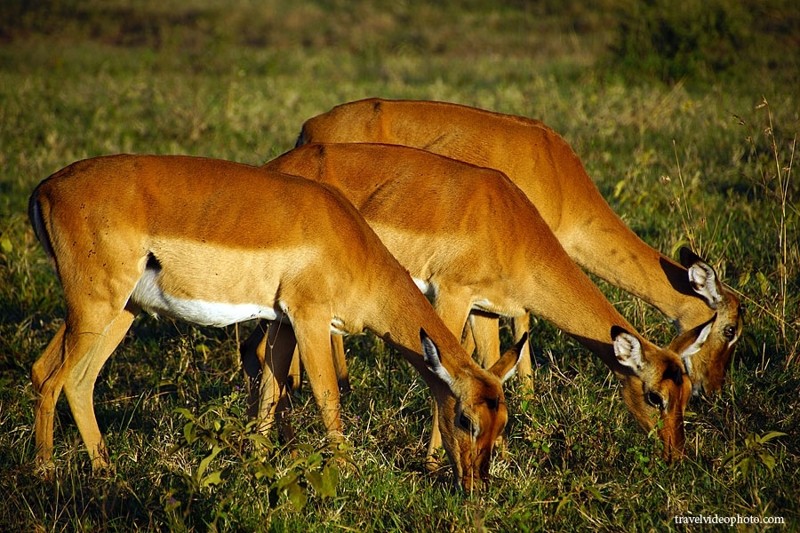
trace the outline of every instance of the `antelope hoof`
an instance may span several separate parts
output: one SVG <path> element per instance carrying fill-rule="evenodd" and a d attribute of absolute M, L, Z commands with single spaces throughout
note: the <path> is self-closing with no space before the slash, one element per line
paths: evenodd
<path fill-rule="evenodd" d="M 52 458 L 46 458 L 37 457 L 34 462 L 34 473 L 44 481 L 53 481 L 55 477 L 55 464 Z"/>

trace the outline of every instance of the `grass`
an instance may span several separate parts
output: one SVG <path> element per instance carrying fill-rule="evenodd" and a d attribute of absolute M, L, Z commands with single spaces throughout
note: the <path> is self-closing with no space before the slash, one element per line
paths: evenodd
<path fill-rule="evenodd" d="M 800 264 L 795 146 L 799 123 L 797 42 L 780 39 L 796 28 L 797 8 L 777 0 L 754 12 L 747 61 L 692 61 L 697 73 L 664 83 L 657 73 L 631 71 L 630 56 L 614 56 L 619 1 L 608 0 L 589 10 L 579 2 L 505 3 L 499 6 L 472 0 L 438 7 L 409 2 L 387 7 L 374 2 L 224 3 L 208 0 L 129 3 L 60 1 L 44 4 L 4 3 L 0 26 L 0 332 L 0 529 L 50 531 L 82 529 L 407 530 L 646 530 L 676 528 L 675 515 L 784 517 L 785 525 L 753 529 L 795 529 L 800 525 L 798 468 Z M 258 164 L 292 147 L 302 121 L 341 102 L 374 95 L 449 100 L 543 119 L 571 142 L 612 207 L 650 244 L 670 255 L 686 242 L 707 257 L 748 306 L 746 327 L 721 396 L 693 400 L 687 426 L 689 459 L 671 467 L 659 460 L 655 441 L 637 429 L 622 405 L 610 372 L 579 346 L 542 321 L 534 324 L 534 348 L 539 360 L 534 391 L 510 384 L 508 444 L 493 466 L 494 484 L 482 494 L 464 495 L 450 489 L 447 473 L 428 475 L 423 467 L 429 400 L 420 379 L 389 350 L 367 336 L 348 342 L 354 391 L 343 399 L 348 448 L 327 450 L 317 412 L 306 390 L 295 397 L 295 423 L 302 446 L 296 455 L 271 442 L 259 453 L 246 418 L 235 344 L 249 326 L 216 330 L 142 316 L 102 372 L 95 393 L 98 418 L 111 449 L 114 472 L 94 477 L 65 401 L 59 404 L 56 428 L 57 480 L 45 483 L 32 472 L 34 399 L 29 370 L 64 315 L 59 285 L 30 229 L 25 212 L 28 195 L 38 181 L 77 159 L 116 152 L 196 154 Z M 610 300 L 648 336 L 663 344 L 673 336 L 670 325 L 647 305 L 601 283 Z"/>

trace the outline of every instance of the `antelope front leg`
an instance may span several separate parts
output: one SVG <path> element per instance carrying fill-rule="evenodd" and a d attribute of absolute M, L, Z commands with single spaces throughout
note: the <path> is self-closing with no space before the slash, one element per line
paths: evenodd
<path fill-rule="evenodd" d="M 499 336 L 499 319 L 470 313 L 469 322 L 470 328 L 475 342 L 478 362 L 485 368 L 490 368 L 499 359 L 501 352 Z M 530 343 L 526 343 L 521 354 L 517 372 L 523 384 L 533 389 L 532 354 L 530 347 Z M 515 344 L 520 341 L 529 328 L 529 317 L 528 314 L 512 318 L 512 322 Z"/>
<path fill-rule="evenodd" d="M 280 432 L 286 442 L 292 441 L 293 433 L 288 423 L 279 415 L 288 405 L 287 384 L 292 355 L 295 349 L 296 341 L 293 329 L 290 325 L 279 322 L 260 322 L 242 345 L 241 350 L 242 365 L 248 382 L 248 415 L 258 420 L 258 430 L 263 433 L 269 432 L 278 415 Z"/>
<path fill-rule="evenodd" d="M 289 388 L 293 391 L 299 391 L 302 384 L 302 370 L 299 352 L 296 348 L 293 353 L 291 362 L 288 373 L 287 381 Z"/>
<path fill-rule="evenodd" d="M 262 428 L 267 429 L 276 420 L 281 437 L 286 444 L 294 441 L 294 430 L 285 415 L 290 403 L 289 396 L 290 390 L 289 375 L 297 355 L 297 342 L 294 330 L 289 324 L 275 321 L 270 323 L 266 337 L 262 381 L 260 389 L 260 403 L 258 415 L 263 424 Z"/>
<path fill-rule="evenodd" d="M 351 390 L 349 379 L 349 373 L 346 365 L 344 344 L 342 335 L 331 334 L 331 349 L 336 371 L 340 391 L 345 393 Z M 288 376 L 288 383 L 291 390 L 297 391 L 301 388 L 302 372 L 299 350 L 295 349 L 289 371 Z"/>
<path fill-rule="evenodd" d="M 268 321 L 260 320 L 249 336 L 240 346 L 240 357 L 246 383 L 248 398 L 247 403 L 248 407 L 247 414 L 249 418 L 256 418 L 259 413 L 261 393 L 261 386 L 266 354 Z"/>
<path fill-rule="evenodd" d="M 330 440 L 335 443 L 343 440 L 343 433 L 340 412 L 340 396 L 335 367 L 331 354 L 330 333 L 330 319 L 305 319 L 294 317 L 295 333 L 302 363 L 305 370 L 317 404 L 321 412 L 322 418 Z"/>
<path fill-rule="evenodd" d="M 474 340 L 477 358 L 480 365 L 484 368 L 490 368 L 500 357 L 499 326 L 499 318 L 472 313 L 469 316 L 469 328 L 472 334 Z M 462 342 L 465 349 L 469 346 Z"/>
<path fill-rule="evenodd" d="M 343 335 L 333 334 L 331 336 L 331 349 L 336 372 L 339 389 L 341 393 L 346 393 L 350 392 L 351 388 L 345 356 L 344 339 Z"/>
<path fill-rule="evenodd" d="M 517 373 L 523 384 L 533 390 L 533 353 L 530 342 L 526 342 L 517 368 Z M 514 334 L 514 340 L 515 344 L 521 340 L 524 334 L 528 333 L 530 328 L 530 316 L 526 313 L 525 315 L 517 316 L 512 319 Z"/>

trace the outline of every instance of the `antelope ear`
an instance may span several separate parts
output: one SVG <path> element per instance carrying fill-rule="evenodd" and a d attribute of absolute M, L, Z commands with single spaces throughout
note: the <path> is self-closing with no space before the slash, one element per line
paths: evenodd
<path fill-rule="evenodd" d="M 618 326 L 612 326 L 611 330 L 611 334 L 615 356 L 620 364 L 631 368 L 637 375 L 641 375 L 645 364 L 643 356 L 641 343 L 638 338 Z"/>
<path fill-rule="evenodd" d="M 503 354 L 500 358 L 488 371 L 496 376 L 503 384 L 515 374 L 523 352 L 523 349 L 528 340 L 528 332 L 525 332 L 519 342 Z"/>
<path fill-rule="evenodd" d="M 441 361 L 438 348 L 423 329 L 420 329 L 420 336 L 422 347 L 422 352 L 426 366 L 429 370 L 446 384 L 452 391 L 454 382 L 453 378 L 442 364 Z"/>
<path fill-rule="evenodd" d="M 688 269 L 694 262 L 703 261 L 700 257 L 689 248 L 683 245 L 679 250 L 679 260 L 681 265 Z"/>
<path fill-rule="evenodd" d="M 704 344 L 708 339 L 717 315 L 715 314 L 708 322 L 688 332 L 688 334 L 694 334 L 694 332 L 698 332 L 696 338 L 685 348 L 679 351 L 679 355 L 683 361 L 686 372 L 691 376 L 693 368 L 692 360 L 692 356 L 699 352 Z"/>
<path fill-rule="evenodd" d="M 699 352 L 703 345 L 708 339 L 717 315 L 715 314 L 706 324 L 698 327 L 691 331 L 699 331 L 698 335 L 692 343 L 680 352 L 680 356 L 685 359 Z"/>
<path fill-rule="evenodd" d="M 702 297 L 710 308 L 716 309 L 723 300 L 717 274 L 714 269 L 693 252 L 684 246 L 680 251 L 680 261 L 683 266 L 687 268 L 689 281 L 691 286 L 696 293 Z"/>

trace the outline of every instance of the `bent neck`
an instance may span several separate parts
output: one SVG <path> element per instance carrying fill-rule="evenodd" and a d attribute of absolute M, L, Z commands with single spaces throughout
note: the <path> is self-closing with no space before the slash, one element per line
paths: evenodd
<path fill-rule="evenodd" d="M 396 297 L 389 302 L 383 302 L 381 307 L 373 317 L 365 322 L 366 327 L 383 339 L 397 348 L 402 354 L 423 376 L 428 381 L 429 372 L 422 352 L 421 329 L 437 347 L 442 364 L 455 380 L 469 373 L 470 369 L 481 369 L 473 359 L 468 356 L 455 337 L 447 328 L 423 294 L 419 291 L 409 278 L 410 290 L 395 292 Z"/>
<path fill-rule="evenodd" d="M 631 231 L 620 223 L 620 225 L 605 227 L 601 230 L 611 241 L 626 242 L 625 253 L 608 253 L 593 241 L 565 242 L 565 247 L 572 258 L 583 267 L 610 283 L 651 304 L 678 326 L 681 332 L 708 321 L 713 315 L 713 311 L 702 298 L 698 296 L 690 284 L 687 269 L 647 245 Z"/>

